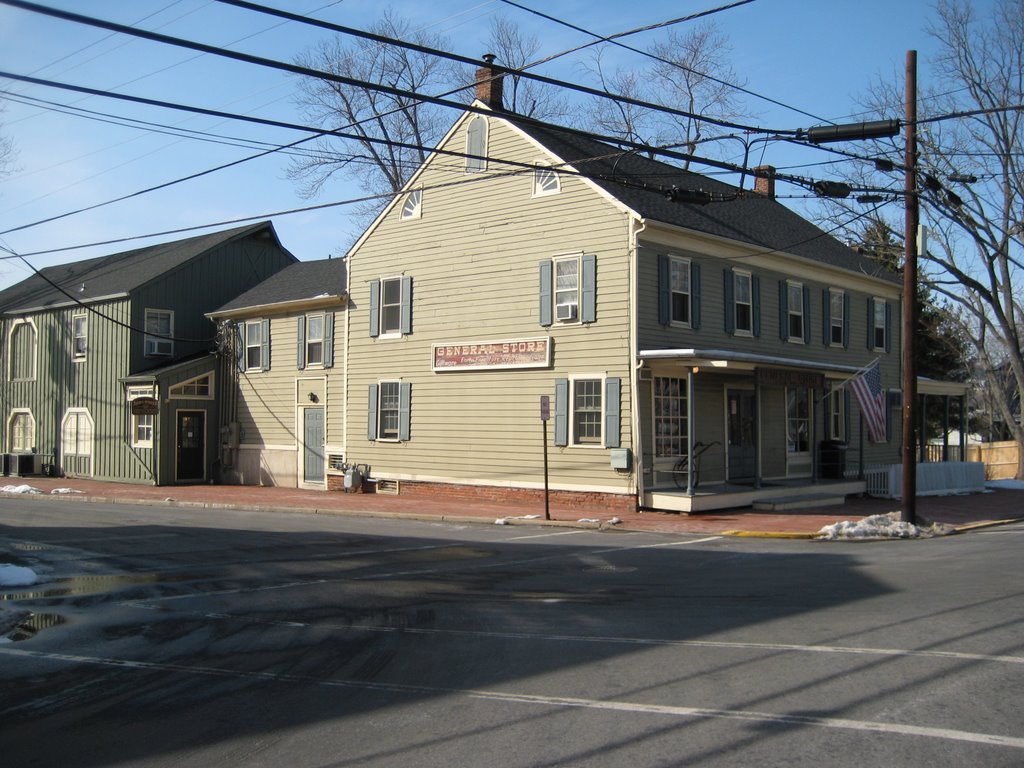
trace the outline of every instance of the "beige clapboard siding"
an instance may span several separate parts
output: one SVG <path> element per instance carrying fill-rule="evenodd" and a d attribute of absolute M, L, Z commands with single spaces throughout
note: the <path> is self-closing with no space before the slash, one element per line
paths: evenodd
<path fill-rule="evenodd" d="M 390 213 L 351 258 L 352 301 L 350 356 L 349 456 L 372 465 L 376 475 L 502 482 L 534 476 L 542 440 L 539 406 L 540 395 L 554 396 L 554 380 L 578 371 L 622 378 L 621 428 L 624 446 L 629 441 L 628 268 L 628 221 L 579 179 L 564 179 L 560 195 L 544 198 L 532 198 L 532 172 L 509 178 L 468 177 L 471 183 L 431 190 L 431 185 L 468 178 L 447 161 L 443 170 L 427 169 L 416 181 L 424 186 L 422 219 L 399 222 L 397 209 Z M 598 322 L 591 326 L 557 324 L 547 329 L 538 324 L 538 262 L 560 254 L 593 253 L 597 258 Z M 554 351 L 553 369 L 435 373 L 431 370 L 432 344 L 551 337 Z M 368 336 L 369 280 L 405 273 L 413 277 L 413 333 L 402 339 L 373 339 Z M 411 439 L 407 445 L 366 440 L 368 385 L 395 377 L 412 384 Z M 586 483 L 625 491 L 629 480 L 610 471 L 606 449 L 558 449 L 562 484 Z M 537 160 L 543 156 L 515 133 L 492 120 L 490 154 Z M 612 215 L 593 216 L 595 203 Z M 457 148 L 465 139 L 461 132 L 452 139 Z"/>

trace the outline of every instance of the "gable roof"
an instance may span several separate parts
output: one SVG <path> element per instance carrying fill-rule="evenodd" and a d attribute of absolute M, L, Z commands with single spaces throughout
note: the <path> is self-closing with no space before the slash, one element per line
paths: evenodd
<path fill-rule="evenodd" d="M 0 312 L 6 314 L 39 310 L 81 302 L 86 303 L 123 296 L 214 248 L 232 240 L 239 239 L 265 231 L 281 246 L 270 221 L 259 223 L 76 262 L 43 268 L 28 278 L 0 292 Z"/>
<path fill-rule="evenodd" d="M 328 259 L 315 261 L 297 262 L 278 272 L 213 312 L 209 313 L 210 317 L 242 313 L 246 310 L 254 310 L 269 306 L 320 299 L 340 299 L 345 296 L 347 287 L 347 272 L 345 259 Z"/>
<path fill-rule="evenodd" d="M 740 189 L 732 185 L 589 138 L 529 121 L 520 121 L 512 114 L 495 113 L 495 117 L 505 119 L 556 157 L 584 175 L 598 187 L 643 218 L 749 244 L 756 247 L 795 255 L 818 262 L 895 282 L 899 279 L 876 261 L 855 251 L 771 197 Z M 672 202 L 663 192 L 673 186 L 686 190 L 702 190 L 726 198 L 727 202 L 712 202 L 706 205 Z"/>

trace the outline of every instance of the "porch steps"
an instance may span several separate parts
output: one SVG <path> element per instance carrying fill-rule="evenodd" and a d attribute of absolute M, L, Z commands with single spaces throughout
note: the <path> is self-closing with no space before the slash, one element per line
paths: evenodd
<path fill-rule="evenodd" d="M 826 494 L 785 497 L 766 499 L 753 502 L 752 506 L 755 511 L 772 511 L 776 512 L 828 506 L 843 505 L 845 501 L 846 495 Z"/>

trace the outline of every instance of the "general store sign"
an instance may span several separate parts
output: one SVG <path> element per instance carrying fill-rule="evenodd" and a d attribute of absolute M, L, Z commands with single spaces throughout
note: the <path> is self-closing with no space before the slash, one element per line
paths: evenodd
<path fill-rule="evenodd" d="M 438 371 L 485 369 L 536 368 L 549 367 L 551 362 L 551 340 L 547 337 L 535 338 L 474 342 L 464 342 L 433 345 L 433 370 Z"/>
<path fill-rule="evenodd" d="M 756 368 L 756 379 L 758 384 L 764 386 L 806 387 L 813 389 L 825 389 L 825 377 L 823 373 L 770 368 Z"/>

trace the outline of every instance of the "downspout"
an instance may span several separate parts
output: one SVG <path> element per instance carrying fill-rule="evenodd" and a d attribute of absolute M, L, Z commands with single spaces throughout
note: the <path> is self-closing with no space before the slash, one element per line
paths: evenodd
<path fill-rule="evenodd" d="M 630 386 L 631 432 L 634 457 L 636 504 L 638 508 L 642 505 L 645 490 L 644 485 L 644 470 L 643 449 L 640 425 L 639 391 L 640 381 L 639 371 L 643 364 L 638 358 L 638 338 L 639 334 L 638 319 L 638 305 L 639 301 L 638 286 L 639 236 L 646 228 L 646 224 L 643 220 L 631 217 L 629 221 L 630 252 L 628 277 L 629 281 L 629 346 L 631 379 Z"/>

